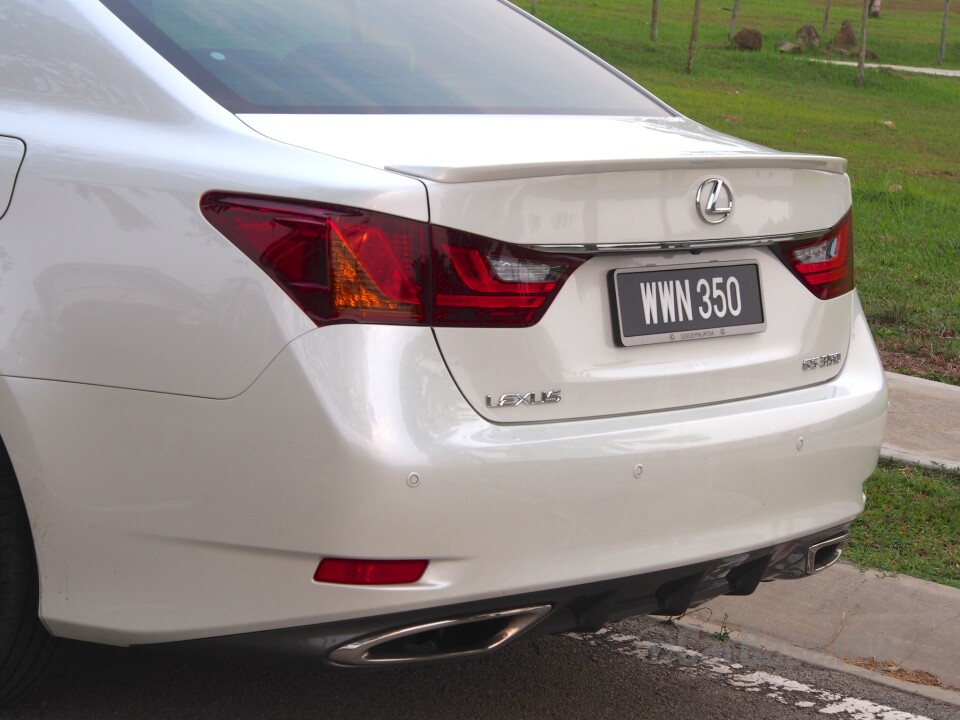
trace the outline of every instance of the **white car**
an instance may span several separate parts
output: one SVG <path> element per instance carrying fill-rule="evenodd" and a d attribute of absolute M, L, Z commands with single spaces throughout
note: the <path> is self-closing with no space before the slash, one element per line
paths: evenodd
<path fill-rule="evenodd" d="M 677 614 L 717 594 L 750 594 L 761 580 L 808 575 L 837 559 L 878 456 L 886 412 L 886 383 L 854 285 L 850 186 L 842 158 L 776 152 L 714 132 L 676 113 L 622 74 L 507 2 L 488 0 L 5 0 L 0 9 L 0 463 L 0 568 L 0 694 L 16 695 L 38 671 L 55 636 L 112 644 L 232 645 L 305 654 L 338 666 L 422 662 L 484 653 L 521 634 L 591 629 L 633 613 Z"/>

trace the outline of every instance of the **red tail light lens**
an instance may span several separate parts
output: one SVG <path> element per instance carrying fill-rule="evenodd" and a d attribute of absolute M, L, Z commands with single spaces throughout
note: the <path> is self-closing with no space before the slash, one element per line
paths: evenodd
<path fill-rule="evenodd" d="M 259 266 L 319 325 L 335 322 L 365 322 L 418 323 L 425 319 L 422 258 L 427 250 L 427 227 L 422 224 L 343 207 L 310 205 L 266 198 L 210 193 L 201 199 L 201 210 L 208 221 Z"/>
<path fill-rule="evenodd" d="M 849 292 L 855 288 L 853 257 L 853 233 L 852 212 L 848 212 L 837 225 L 821 237 L 812 241 L 808 240 L 781 244 L 776 247 L 775 251 L 781 260 L 802 283 L 817 297 L 826 300 Z"/>
<path fill-rule="evenodd" d="M 210 193 L 201 199 L 201 211 L 209 222 L 260 267 L 319 325 L 348 322 L 450 326 L 523 327 L 533 325 L 541 318 L 565 279 L 585 260 L 584 256 L 547 254 L 477 236 L 401 218 L 356 209 L 252 196 Z"/>
<path fill-rule="evenodd" d="M 428 560 L 373 560 L 330 558 L 322 558 L 314 575 L 314 581 L 340 584 L 363 585 L 390 585 L 415 583 L 422 577 L 428 565 Z"/>
<path fill-rule="evenodd" d="M 488 327 L 521 327 L 533 325 L 541 318 L 565 279 L 586 259 L 582 256 L 548 254 L 462 232 L 433 226 L 435 298 L 435 324 L 443 326 L 481 325 Z"/>

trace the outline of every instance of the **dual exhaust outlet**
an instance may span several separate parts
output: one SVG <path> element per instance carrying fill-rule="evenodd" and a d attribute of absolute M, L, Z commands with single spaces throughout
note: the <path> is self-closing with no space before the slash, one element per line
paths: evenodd
<path fill-rule="evenodd" d="M 538 605 L 441 620 L 406 627 L 375 635 L 341 646 L 330 653 L 327 659 L 334 664 L 348 666 L 390 665 L 466 658 L 487 653 L 507 643 L 543 619 L 552 610 L 552 605 Z"/>
<path fill-rule="evenodd" d="M 840 559 L 843 549 L 849 544 L 850 536 L 845 532 L 812 545 L 807 549 L 804 573 L 809 576 L 828 568 L 835 564 Z"/>
<path fill-rule="evenodd" d="M 365 637 L 341 646 L 331 652 L 327 659 L 333 664 L 343 666 L 380 666 L 460 659 L 486 654 L 508 643 L 544 619 L 553 609 L 553 604 L 543 604 L 488 612 L 412 625 Z M 779 577 L 799 577 L 812 575 L 834 565 L 840 558 L 843 549 L 850 541 L 849 533 L 844 532 L 808 546 L 797 562 L 795 560 L 790 572 L 784 573 Z"/>

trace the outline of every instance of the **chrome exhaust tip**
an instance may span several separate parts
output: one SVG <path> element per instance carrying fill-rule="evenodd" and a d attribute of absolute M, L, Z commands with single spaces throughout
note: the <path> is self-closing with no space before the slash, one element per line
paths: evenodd
<path fill-rule="evenodd" d="M 344 666 L 361 666 L 407 664 L 465 658 L 487 653 L 505 644 L 543 619 L 552 609 L 552 605 L 540 605 L 447 619 L 400 628 L 354 641 L 332 651 L 327 658 L 331 663 Z"/>
<path fill-rule="evenodd" d="M 826 569 L 835 564 L 841 557 L 843 548 L 849 543 L 850 537 L 848 533 L 843 533 L 810 546 L 807 551 L 805 569 L 805 574 L 809 576 Z"/>

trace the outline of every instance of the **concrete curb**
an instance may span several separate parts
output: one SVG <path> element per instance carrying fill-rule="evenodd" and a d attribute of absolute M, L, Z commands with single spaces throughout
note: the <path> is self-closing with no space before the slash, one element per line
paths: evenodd
<path fill-rule="evenodd" d="M 897 679 L 887 675 L 851 664 L 833 656 L 760 634 L 742 631 L 732 631 L 730 640 L 755 649 L 761 653 L 776 653 L 825 669 L 854 675 L 905 692 L 960 707 L 960 691 L 942 687 L 920 685 Z M 678 622 L 683 626 L 696 630 L 713 634 L 720 631 L 722 625 L 714 620 L 704 621 L 685 618 Z"/>
<path fill-rule="evenodd" d="M 917 465 L 924 468 L 935 470 L 960 470 L 960 464 L 949 460 L 942 459 L 930 458 L 905 450 L 886 445 L 882 445 L 880 454 L 881 458 L 913 465 Z"/>
<path fill-rule="evenodd" d="M 763 651 L 773 651 L 814 664 L 862 676 L 881 683 L 960 707 L 960 589 L 908 577 L 873 571 L 862 571 L 854 565 L 841 563 L 826 571 L 800 581 L 781 581 L 764 584 L 750 597 L 718 597 L 699 610 L 694 610 L 681 621 L 684 625 L 713 633 L 723 624 L 733 639 Z M 918 685 L 849 663 L 858 658 L 873 658 L 880 662 L 892 662 L 906 670 L 923 671 L 937 677 L 943 686 Z"/>
<path fill-rule="evenodd" d="M 935 469 L 960 469 L 960 387 L 890 372 L 886 374 L 890 397 L 887 427 L 880 456 Z"/>

